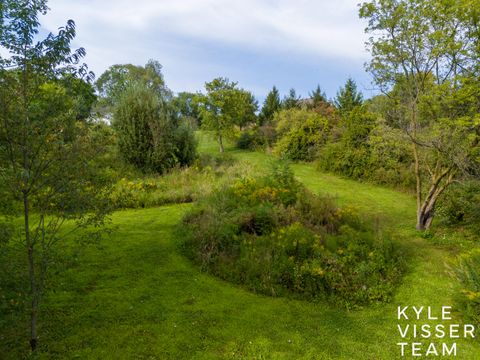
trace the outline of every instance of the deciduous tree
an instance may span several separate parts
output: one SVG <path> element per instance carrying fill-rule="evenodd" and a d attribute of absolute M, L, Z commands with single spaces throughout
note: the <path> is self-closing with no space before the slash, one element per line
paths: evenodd
<path fill-rule="evenodd" d="M 460 101 L 461 95 L 479 89 L 467 86 L 469 79 L 476 77 L 478 48 L 478 22 L 464 14 L 478 14 L 478 2 L 450 1 L 414 0 L 375 0 L 363 3 L 360 9 L 360 17 L 368 20 L 367 32 L 372 34 L 368 45 L 372 58 L 368 66 L 381 90 L 390 97 L 398 108 L 396 115 L 398 119 L 397 126 L 403 129 L 411 144 L 414 161 L 413 165 L 416 181 L 417 215 L 417 230 L 424 230 L 430 228 L 435 212 L 436 202 L 447 187 L 453 182 L 459 180 L 473 158 L 472 154 L 478 146 L 478 112 L 464 111 L 472 107 L 463 105 L 459 113 L 452 112 L 448 103 L 470 102 L 478 105 L 478 92 Z M 435 96 L 440 91 L 448 96 Z M 468 6 L 475 8 L 472 13 Z"/>
<path fill-rule="evenodd" d="M 198 97 L 198 101 L 200 105 L 200 112 L 202 120 L 202 127 L 207 130 L 213 131 L 219 144 L 220 152 L 224 152 L 224 138 L 232 135 L 236 125 L 242 127 L 249 123 L 254 122 L 256 118 L 255 113 L 258 107 L 257 103 L 252 94 L 242 89 L 237 88 L 237 82 L 232 82 L 225 78 L 217 78 L 212 81 L 205 84 L 206 94 Z"/>
<path fill-rule="evenodd" d="M 0 45 L 10 54 L 0 59 L 0 177 L 15 202 L 21 205 L 23 217 L 23 244 L 28 261 L 26 266 L 30 287 L 29 293 L 30 311 L 30 345 L 32 350 L 37 349 L 38 341 L 37 324 L 41 298 L 50 265 L 53 260 L 52 252 L 56 245 L 81 228 L 103 225 L 108 208 L 104 198 L 107 180 L 102 170 L 94 160 L 102 151 L 92 139 L 88 123 L 81 121 L 77 97 L 72 95 L 59 79 L 68 76 L 90 78 L 94 75 L 89 73 L 85 65 L 78 67 L 77 63 L 86 54 L 83 48 L 72 53 L 70 46 L 75 34 L 75 23 L 71 20 L 56 34 L 50 34 L 43 40 L 37 42 L 39 24 L 38 16 L 47 12 L 46 0 L 27 0 L 21 1 L 5 0 L 0 3 Z M 59 232 L 65 221 L 69 221 L 68 231 Z"/>

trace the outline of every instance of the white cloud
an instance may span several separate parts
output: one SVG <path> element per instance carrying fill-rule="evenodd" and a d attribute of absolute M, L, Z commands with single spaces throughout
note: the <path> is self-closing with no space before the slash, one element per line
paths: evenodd
<path fill-rule="evenodd" d="M 46 16 L 41 18 L 42 26 L 53 32 L 68 19 L 73 18 L 77 24 L 78 34 L 75 45 L 86 47 L 88 55 L 87 61 L 96 72 L 100 73 L 113 63 L 131 62 L 143 65 L 149 58 L 158 58 L 166 69 L 177 67 L 181 64 L 197 67 L 191 47 L 204 43 L 230 46 L 264 54 L 272 52 L 280 56 L 304 58 L 312 62 L 327 58 L 359 64 L 367 56 L 364 47 L 365 36 L 363 32 L 364 25 L 358 18 L 356 0 L 162 0 L 49 0 L 51 10 Z M 194 78 L 197 73 L 192 69 L 190 78 L 183 80 L 182 86 L 199 88 L 199 79 Z M 203 73 L 218 73 L 218 65 L 203 62 Z M 179 38 L 190 42 L 184 45 Z"/>
<path fill-rule="evenodd" d="M 364 55 L 364 43 L 363 26 L 357 15 L 356 0 L 317 1 L 313 0 L 280 0 L 276 1 L 240 0 L 160 0 L 156 1 L 142 0 L 131 1 L 127 0 L 85 1 L 51 0 L 48 5 L 53 9 L 43 22 L 47 28 L 54 29 L 69 17 L 73 17 L 85 32 L 85 25 L 93 35 L 102 36 L 102 32 L 117 31 L 121 29 L 140 34 L 152 32 L 171 33 L 206 40 L 210 40 L 267 50 L 301 51 L 323 56 L 357 58 Z"/>

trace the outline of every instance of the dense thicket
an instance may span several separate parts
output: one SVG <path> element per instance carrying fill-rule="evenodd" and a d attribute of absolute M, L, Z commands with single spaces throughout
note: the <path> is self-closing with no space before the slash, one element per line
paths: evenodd
<path fill-rule="evenodd" d="M 399 250 L 388 238 L 373 231 L 356 213 L 353 208 L 338 208 L 330 197 L 313 195 L 295 180 L 290 169 L 283 164 L 276 164 L 268 177 L 242 178 L 214 193 L 198 203 L 195 207 L 183 220 L 181 227 L 185 241 L 184 248 L 187 254 L 206 270 L 225 279 L 244 285 L 255 291 L 275 296 L 294 294 L 305 299 L 324 298 L 340 300 L 348 306 L 388 300 L 402 272 Z"/>
<path fill-rule="evenodd" d="M 168 105 L 158 95 L 155 91 L 141 83 L 136 83 L 126 88 L 119 98 L 115 107 L 113 119 L 113 125 L 117 132 L 119 149 L 125 160 L 145 172 L 155 172 L 160 174 L 177 165 L 190 165 L 196 157 L 196 141 L 191 127 L 187 123 L 177 121 Z"/>
<path fill-rule="evenodd" d="M 297 109 L 293 108 L 280 111 L 275 114 L 274 121 L 276 133 L 278 139 L 275 146 L 275 152 L 282 157 L 293 160 L 313 160 L 316 156 L 320 148 L 327 141 L 331 127 L 329 120 L 325 117 L 313 111 L 305 109 Z"/>

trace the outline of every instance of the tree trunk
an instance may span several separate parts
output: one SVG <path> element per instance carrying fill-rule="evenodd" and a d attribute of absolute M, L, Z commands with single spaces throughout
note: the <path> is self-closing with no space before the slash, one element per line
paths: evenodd
<path fill-rule="evenodd" d="M 417 216 L 417 221 L 416 228 L 417 230 L 422 231 L 429 230 L 432 223 L 434 217 L 434 213 L 433 208 L 432 210 L 420 212 Z"/>
<path fill-rule="evenodd" d="M 441 174 L 432 178 L 432 183 L 428 193 L 424 200 L 422 205 L 418 208 L 417 213 L 417 222 L 416 229 L 422 231 L 429 230 L 433 220 L 435 212 L 436 203 L 439 197 L 450 184 L 452 183 L 454 174 L 450 168 L 441 173 Z M 443 185 L 441 185 L 441 181 L 448 175 L 448 177 L 445 181 Z"/>
<path fill-rule="evenodd" d="M 30 236 L 29 223 L 29 205 L 28 196 L 25 192 L 23 196 L 24 208 L 25 236 L 26 243 L 28 255 L 28 264 L 30 285 L 31 299 L 31 305 L 30 328 L 31 332 L 30 341 L 31 350 L 34 351 L 36 350 L 38 342 L 37 333 L 37 324 L 38 302 L 38 292 L 35 275 L 34 258 L 34 245 Z"/>
<path fill-rule="evenodd" d="M 219 145 L 220 151 L 220 153 L 224 153 L 224 148 L 222 135 L 219 135 L 218 138 Z"/>

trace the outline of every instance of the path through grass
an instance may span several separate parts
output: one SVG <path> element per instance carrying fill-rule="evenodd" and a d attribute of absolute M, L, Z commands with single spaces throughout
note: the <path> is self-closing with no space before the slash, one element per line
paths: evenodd
<path fill-rule="evenodd" d="M 111 238 L 103 242 L 101 248 L 90 247 L 80 253 L 78 263 L 54 278 L 60 287 L 45 300 L 41 329 L 44 359 L 321 359 L 394 359 L 399 357 L 396 309 L 397 305 L 419 305 L 430 306 L 453 305 L 453 296 L 458 289 L 456 284 L 446 273 L 445 263 L 450 257 L 448 253 L 432 245 L 412 231 L 414 223 L 414 202 L 410 196 L 387 189 L 319 173 L 310 165 L 294 165 L 295 174 L 312 190 L 335 194 L 341 204 L 351 204 L 372 216 L 379 216 L 412 250 L 411 266 L 392 303 L 372 306 L 361 310 L 349 311 L 321 303 L 312 303 L 257 295 L 201 272 L 178 252 L 174 228 L 190 205 L 180 205 L 140 210 L 122 211 L 114 214 L 113 219 L 118 228 Z M 479 342 L 459 340 L 458 345 L 458 359 L 479 359 Z M 250 152 L 230 151 L 235 157 L 264 166 L 269 155 Z M 18 359 L 19 351 L 6 353 L 6 345 L 0 343 L 0 359 Z"/>

